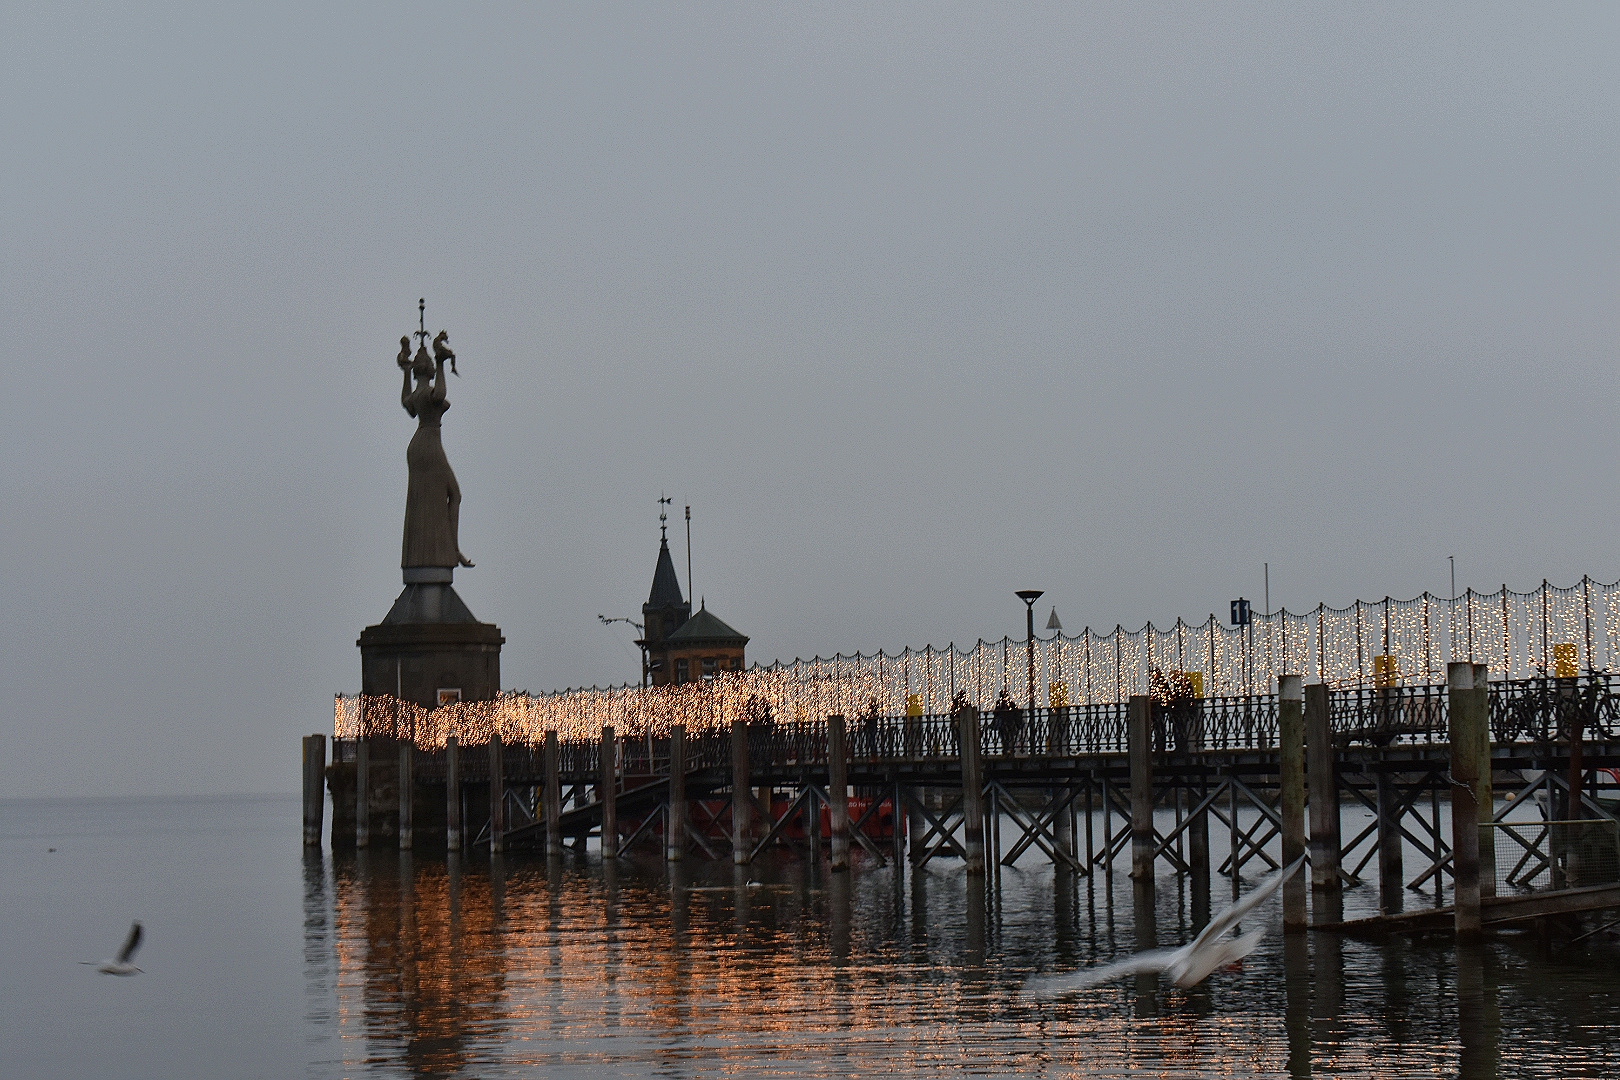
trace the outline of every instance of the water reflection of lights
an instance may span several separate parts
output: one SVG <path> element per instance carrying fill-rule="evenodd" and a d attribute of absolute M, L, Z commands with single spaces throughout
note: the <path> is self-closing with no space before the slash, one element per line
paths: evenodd
<path fill-rule="evenodd" d="M 728 866 L 603 865 L 597 861 L 439 861 L 377 851 L 335 863 L 331 898 L 311 900 L 310 935 L 332 932 L 343 1058 L 358 1072 L 485 1076 L 761 1073 L 792 1076 L 932 1076 L 941 1068 L 989 1074 L 1257 1076 L 1328 1067 L 1353 1075 L 1454 1073 L 1470 1050 L 1496 1056 L 1500 1031 L 1459 1031 L 1451 956 L 1316 938 L 1289 953 L 1278 939 L 1243 966 L 1189 992 L 1105 987 L 1071 1001 L 1032 1001 L 1018 993 L 1025 971 L 1082 965 L 1135 949 L 1127 918 L 1115 930 L 1107 894 L 1039 872 L 1009 875 L 999 902 L 970 904 L 957 874 L 923 874 L 897 888 L 894 876 L 875 868 L 836 880 L 788 859 L 764 869 L 784 890 L 749 890 Z M 1571 1032 L 1594 1019 L 1615 991 L 1613 975 L 1601 983 L 1526 988 L 1528 1015 L 1500 1051 L 1530 1075 L 1601 1075 L 1602 1045 Z M 1507 966 L 1490 952 L 1467 986 L 1492 1018 Z M 1162 889 L 1157 905 L 1160 942 L 1190 936 L 1175 889 Z M 1129 911 L 1128 881 L 1112 907 Z"/>

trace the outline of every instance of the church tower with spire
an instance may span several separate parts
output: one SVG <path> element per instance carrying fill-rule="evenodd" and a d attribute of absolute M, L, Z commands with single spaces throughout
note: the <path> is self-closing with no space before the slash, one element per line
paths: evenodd
<path fill-rule="evenodd" d="M 650 682 L 654 685 L 662 685 L 671 681 L 671 670 L 668 663 L 666 640 L 691 617 L 690 603 L 683 598 L 667 540 L 667 514 L 660 513 L 661 540 L 651 589 L 647 602 L 642 606 L 644 637 L 638 642 L 647 652 Z"/>
<path fill-rule="evenodd" d="M 637 643 L 646 651 L 649 684 L 656 686 L 711 680 L 725 672 L 741 672 L 744 667 L 744 649 L 749 639 L 703 608 L 694 616 L 688 599 L 683 597 L 667 540 L 667 514 L 660 513 L 661 538 L 651 591 L 642 608 L 644 635 Z"/>

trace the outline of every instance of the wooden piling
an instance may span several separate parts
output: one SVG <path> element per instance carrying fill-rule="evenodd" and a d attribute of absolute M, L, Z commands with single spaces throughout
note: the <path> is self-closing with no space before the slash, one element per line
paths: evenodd
<path fill-rule="evenodd" d="M 914 864 L 920 862 L 926 853 L 923 840 L 927 832 L 927 827 L 921 810 L 914 806 L 907 806 L 904 813 L 904 826 L 909 846 L 909 857 Z M 928 804 L 931 789 L 923 788 L 913 788 L 913 795 Z M 894 820 L 896 830 L 901 827 L 902 815 L 897 801 Z M 896 797 L 899 798 L 900 788 L 896 785 Z"/>
<path fill-rule="evenodd" d="M 459 852 L 462 846 L 462 816 L 459 753 L 459 738 L 453 735 L 446 739 L 446 842 L 448 851 Z"/>
<path fill-rule="evenodd" d="M 687 818 L 687 807 L 685 790 L 686 768 L 685 724 L 672 724 L 670 735 L 670 768 L 668 784 L 668 809 L 666 818 L 665 839 L 666 861 L 675 862 L 681 860 L 685 847 L 685 833 Z"/>
<path fill-rule="evenodd" d="M 488 748 L 489 758 L 490 847 L 491 854 L 496 854 L 504 851 L 504 835 L 505 831 L 503 749 L 500 734 L 497 728 L 492 732 Z"/>
<path fill-rule="evenodd" d="M 848 810 L 848 764 L 845 719 L 843 715 L 836 714 L 828 716 L 828 792 L 830 816 L 830 869 L 835 872 L 846 871 L 849 866 L 850 825 Z M 811 800 L 811 810 L 819 816 L 819 811 Z M 897 813 L 894 818 L 897 828 L 900 819 Z"/>
<path fill-rule="evenodd" d="M 1582 713 L 1578 710 L 1571 710 L 1566 733 L 1568 745 L 1568 774 L 1566 779 L 1568 790 L 1566 817 L 1570 820 L 1580 820 L 1586 818 L 1586 810 L 1582 800 L 1585 787 L 1584 744 L 1584 726 Z"/>
<path fill-rule="evenodd" d="M 1477 706 L 1480 697 L 1473 692 L 1474 664 L 1467 662 L 1448 663 L 1450 765 L 1455 928 L 1457 941 L 1462 942 L 1478 939 L 1481 932 L 1479 839 L 1479 817 L 1475 793 L 1480 756 L 1479 741 L 1486 737 L 1484 719 Z"/>
<path fill-rule="evenodd" d="M 1309 793 L 1311 882 L 1313 889 L 1336 893 L 1341 890 L 1340 866 L 1342 857 L 1341 846 L 1340 804 L 1336 777 L 1336 751 L 1333 737 L 1327 683 L 1317 683 L 1304 688 L 1305 708 L 1307 771 Z"/>
<path fill-rule="evenodd" d="M 807 851 L 811 859 L 819 860 L 822 844 L 821 817 L 821 804 L 814 786 L 809 778 L 805 778 L 800 785 L 800 791 L 804 799 L 801 809 L 806 841 Z"/>
<path fill-rule="evenodd" d="M 958 732 L 962 790 L 962 806 L 966 868 L 970 875 L 982 875 L 985 870 L 985 810 L 983 796 L 983 780 L 978 709 L 965 705 L 955 715 Z"/>
<path fill-rule="evenodd" d="M 1211 880 L 1209 814 L 1207 810 L 1195 814 L 1188 827 L 1188 858 L 1191 875 L 1191 886 L 1193 921 L 1195 928 L 1200 929 L 1209 921 L 1211 906 Z M 1201 805 L 1208 794 L 1207 764 L 1196 787 L 1189 797 Z"/>
<path fill-rule="evenodd" d="M 1475 663 L 1473 691 L 1477 699 L 1474 706 L 1482 726 L 1481 736 L 1478 741 L 1479 768 L 1475 786 L 1476 804 L 1481 825 L 1490 825 L 1494 820 L 1494 784 L 1488 684 L 1488 665 Z M 1481 897 L 1496 896 L 1496 863 L 1494 841 L 1494 830 L 1487 829 L 1481 832 L 1479 853 L 1480 873 Z"/>
<path fill-rule="evenodd" d="M 601 811 L 601 854 L 604 859 L 616 858 L 618 854 L 618 829 L 616 809 L 617 779 L 616 773 L 617 743 L 613 725 L 604 725 L 601 732 L 599 758 L 598 799 Z"/>
<path fill-rule="evenodd" d="M 1230 887 L 1232 900 L 1236 902 L 1239 897 L 1241 860 L 1239 856 L 1240 834 L 1238 818 L 1239 792 L 1235 777 L 1229 773 L 1227 783 L 1228 802 Z"/>
<path fill-rule="evenodd" d="M 547 729 L 544 736 L 543 769 L 543 812 L 544 816 L 547 854 L 553 856 L 562 854 L 563 840 L 561 833 L 561 823 L 560 756 L 558 734 L 555 729 Z"/>
<path fill-rule="evenodd" d="M 905 805 L 901 783 L 897 775 L 890 790 L 892 855 L 898 885 L 903 879 L 906 856 L 906 834 L 903 830 L 911 825 L 901 808 Z"/>
<path fill-rule="evenodd" d="M 355 795 L 356 804 L 355 825 L 355 845 L 357 849 L 369 848 L 370 822 L 369 795 L 369 739 L 363 736 L 356 738 L 356 772 Z"/>
<path fill-rule="evenodd" d="M 302 738 L 303 767 L 303 839 L 305 846 L 320 847 L 324 813 L 325 791 L 325 735 L 313 734 Z"/>
<path fill-rule="evenodd" d="M 988 800 L 988 817 L 985 821 L 985 839 L 990 840 L 990 854 L 986 864 L 995 868 L 996 884 L 1001 885 L 1001 793 L 994 789 L 990 789 L 990 800 Z"/>
<path fill-rule="evenodd" d="M 1377 821 L 1380 908 L 1383 914 L 1399 913 L 1404 907 L 1403 837 L 1400 826 L 1400 799 L 1394 777 L 1385 770 L 1384 763 L 1381 759 L 1374 775 Z"/>
<path fill-rule="evenodd" d="M 1101 779 L 1101 803 L 1102 803 L 1105 875 L 1111 889 L 1114 870 L 1113 814 L 1114 810 L 1107 773 L 1103 772 Z"/>
<path fill-rule="evenodd" d="M 1057 788 L 1048 789 L 1048 801 L 1061 802 L 1057 809 L 1052 823 L 1054 844 L 1056 849 L 1072 857 L 1075 856 L 1075 815 L 1072 789 L 1066 786 Z M 1054 859 L 1054 867 L 1060 871 L 1068 869 L 1067 864 L 1059 859 Z"/>
<path fill-rule="evenodd" d="M 1303 678 L 1299 675 L 1285 674 L 1278 677 L 1279 705 L 1279 753 L 1282 862 L 1286 868 L 1305 854 L 1305 738 L 1303 708 Z M 1283 887 L 1283 922 L 1285 932 L 1304 932 L 1307 926 L 1306 884 L 1303 875 L 1295 874 Z"/>
<path fill-rule="evenodd" d="M 1132 695 L 1128 707 L 1128 741 L 1132 843 L 1132 861 L 1131 878 L 1139 880 L 1151 880 L 1153 876 L 1155 833 L 1153 822 L 1153 804 L 1151 746 L 1151 699 L 1144 695 Z"/>
<path fill-rule="evenodd" d="M 400 850 L 411 850 L 413 846 L 414 743 L 407 739 L 398 743 L 398 845 Z"/>
<path fill-rule="evenodd" d="M 1085 858 L 1082 862 L 1087 878 L 1091 877 L 1094 871 L 1093 787 L 1096 773 L 1092 772 L 1087 778 L 1084 788 L 1084 808 Z"/>
<path fill-rule="evenodd" d="M 749 787 L 749 755 L 747 739 L 747 726 L 741 718 L 735 718 L 731 725 L 733 854 L 734 864 L 740 865 L 748 863 L 751 844 L 751 793 Z"/>

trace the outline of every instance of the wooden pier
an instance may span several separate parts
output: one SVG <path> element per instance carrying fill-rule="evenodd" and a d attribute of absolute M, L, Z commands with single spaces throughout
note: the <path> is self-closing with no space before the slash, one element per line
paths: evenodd
<path fill-rule="evenodd" d="M 1494 848 L 1479 841 L 1480 828 L 1539 807 L 1543 817 L 1614 818 L 1596 796 L 1597 771 L 1620 768 L 1620 690 L 1607 674 L 1486 683 L 1482 666 L 1456 662 L 1446 684 L 1339 689 L 1283 676 L 1279 694 L 1216 698 L 1142 696 L 1122 703 L 984 713 L 964 705 L 951 716 L 830 716 L 792 723 L 760 722 L 689 731 L 677 723 L 656 734 L 622 735 L 605 726 L 594 738 L 564 740 L 550 730 L 541 744 L 421 747 L 380 734 L 333 740 L 333 761 L 324 767 L 324 740 L 305 739 L 305 841 L 319 843 L 322 774 L 333 799 L 332 846 L 392 845 L 490 851 L 533 846 L 555 855 L 596 837 L 605 858 L 660 850 L 670 860 L 692 857 L 749 863 L 769 848 L 789 843 L 843 871 L 857 845 L 877 862 L 920 867 L 936 859 L 961 859 L 970 874 L 996 873 L 1033 850 L 1067 874 L 1127 872 L 1144 882 L 1165 871 L 1190 876 L 1194 897 L 1208 897 L 1214 880 L 1272 869 L 1308 851 L 1313 908 L 1332 912 L 1332 899 L 1344 886 L 1376 881 L 1383 914 L 1401 914 L 1410 890 L 1447 882 L 1459 903 L 1409 916 L 1413 926 L 1447 919 L 1463 938 L 1513 918 L 1520 898 L 1497 897 Z M 1303 877 L 1284 902 L 1288 930 L 1307 924 Z M 1210 865 L 1210 828 L 1223 830 L 1229 853 L 1219 865 Z M 1619 904 L 1611 890 L 1587 893 L 1587 903 Z M 1566 890 L 1615 882 L 1563 881 Z M 1408 849 L 1421 854 L 1420 865 L 1405 866 Z"/>

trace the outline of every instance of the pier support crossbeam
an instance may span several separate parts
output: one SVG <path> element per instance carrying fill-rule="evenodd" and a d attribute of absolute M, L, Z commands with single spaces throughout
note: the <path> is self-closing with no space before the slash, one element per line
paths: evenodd
<path fill-rule="evenodd" d="M 967 849 L 964 842 L 958 840 L 955 833 L 966 824 L 962 797 L 942 806 L 938 816 L 909 790 L 901 794 L 905 804 L 926 826 L 926 830 L 920 830 L 912 845 L 911 863 L 915 867 L 922 867 L 933 858 L 949 853 L 953 857 L 967 859 Z"/>
<path fill-rule="evenodd" d="M 1031 846 L 1037 847 L 1055 864 L 1083 873 L 1084 868 L 1058 836 L 1060 815 L 1068 814 L 1073 793 L 1063 788 L 1060 795 L 1048 799 L 1041 809 L 1031 815 L 1023 807 L 1020 800 L 993 778 L 990 785 L 1004 814 L 1018 826 L 1021 834 L 1010 850 L 999 860 L 1002 866 L 1011 866 Z"/>
<path fill-rule="evenodd" d="M 801 788 L 795 798 L 791 800 L 781 815 L 772 821 L 762 837 L 750 848 L 746 849 L 746 856 L 734 860 L 739 864 L 751 863 L 757 856 L 775 841 L 796 817 L 804 817 L 805 832 L 809 833 L 808 822 L 808 814 L 815 805 L 814 800 L 820 792 L 814 786 L 806 785 Z"/>

